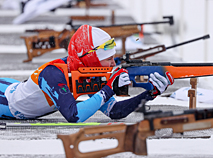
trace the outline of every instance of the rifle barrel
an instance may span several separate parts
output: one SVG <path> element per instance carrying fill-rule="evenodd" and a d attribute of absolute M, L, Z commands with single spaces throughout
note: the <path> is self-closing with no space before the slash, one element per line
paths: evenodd
<path fill-rule="evenodd" d="M 175 24 L 174 23 L 173 16 L 165 16 L 162 18 L 166 19 L 166 18 L 169 20 L 165 21 L 161 21 L 151 22 L 137 23 L 122 24 L 108 25 L 98 25 L 94 27 L 111 27 L 116 26 L 114 27 L 124 26 L 139 25 L 149 25 L 162 24 L 167 23 L 171 25 Z M 82 25 L 74 25 L 74 26 L 72 25 L 71 27 L 76 30 Z"/>
<path fill-rule="evenodd" d="M 123 64 L 122 67 L 122 68 L 126 68 L 125 69 L 132 66 L 134 67 L 135 66 L 140 66 L 138 67 L 143 66 L 168 66 L 183 67 L 192 67 L 196 66 L 200 67 L 205 66 L 213 66 L 213 63 L 179 63 L 163 62 L 156 62 L 144 61 L 140 59 L 131 59 L 130 61 L 129 59 L 127 64 Z"/>
<path fill-rule="evenodd" d="M 159 24 L 170 23 L 170 21 L 157 21 L 155 22 L 151 22 L 137 23 L 121 24 L 111 25 L 104 25 L 94 26 L 97 27 L 104 27 L 117 26 L 115 27 L 124 26 L 138 25 L 146 25 Z"/>
<path fill-rule="evenodd" d="M 204 40 L 210 38 L 210 35 L 209 34 L 198 38 L 197 38 L 184 42 L 177 44 L 176 44 L 172 46 L 166 47 L 166 49 L 169 49 L 179 46 L 193 42 L 199 40 L 203 39 Z"/>

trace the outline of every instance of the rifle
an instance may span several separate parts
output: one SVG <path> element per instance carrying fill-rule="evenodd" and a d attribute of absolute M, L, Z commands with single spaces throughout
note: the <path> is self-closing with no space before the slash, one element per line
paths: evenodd
<path fill-rule="evenodd" d="M 170 72 L 174 79 L 178 79 L 189 78 L 197 77 L 212 76 L 213 74 L 213 63 L 180 63 L 160 62 L 156 62 L 144 61 L 137 59 L 133 60 L 128 60 L 127 64 L 123 64 L 122 67 L 128 70 L 129 77 L 133 84 L 133 87 L 141 87 L 146 89 L 147 90 L 151 90 L 153 89 L 153 85 L 147 81 L 150 76 L 151 73 L 157 72 L 162 75 L 163 75 L 164 77 L 166 72 Z M 144 76 L 144 78 L 148 78 L 143 82 L 136 82 L 135 79 L 138 76 Z"/>
<path fill-rule="evenodd" d="M 172 75 L 174 79 L 178 79 L 189 78 L 199 77 L 212 76 L 213 74 L 213 63 L 179 63 L 161 62 L 157 62 L 143 61 L 139 59 L 129 60 L 127 57 L 126 62 L 128 62 L 120 67 L 127 69 L 133 87 L 139 87 L 143 88 L 147 90 L 152 90 L 153 86 L 149 81 L 148 83 L 148 79 L 151 73 L 157 72 L 163 76 L 164 76 L 167 71 Z M 107 81 L 111 75 L 112 67 L 89 67 L 85 68 L 80 68 L 75 71 L 71 71 L 71 76 L 72 86 L 71 90 L 75 99 L 77 99 L 81 95 L 89 94 L 93 94 L 97 92 L 105 85 L 106 85 Z M 121 96 L 128 96 L 128 86 L 118 88 L 116 86 L 112 88 L 115 90 L 116 95 Z M 142 76 L 147 79 L 142 82 L 136 82 L 136 78 Z M 89 77 L 98 77 L 98 79 L 91 79 L 91 82 L 87 82 L 85 78 Z M 79 82 L 82 78 L 84 82 Z M 117 80 L 114 82 L 118 82 L 118 78 Z M 128 58 L 128 53 L 127 56 Z"/>
<path fill-rule="evenodd" d="M 38 32 L 38 35 L 26 36 L 21 36 L 21 38 L 25 40 L 25 44 L 27 48 L 27 51 L 28 59 L 23 61 L 23 62 L 27 62 L 32 61 L 33 57 L 41 56 L 43 54 L 51 51 L 57 49 L 63 48 L 67 49 L 70 39 L 75 32 L 80 26 L 78 25 L 74 26 L 72 25 L 72 21 L 66 23 L 71 26 L 72 29 L 70 30 L 65 29 L 61 31 L 54 31 L 50 29 L 45 29 L 27 30 L 27 32 Z M 166 18 L 170 20 L 168 20 L 155 22 L 135 23 L 127 24 L 116 25 L 100 26 L 96 26 L 105 31 L 112 37 L 117 38 L 122 38 L 123 43 L 123 47 L 122 49 L 124 55 L 125 51 L 125 43 L 126 37 L 130 36 L 137 33 L 141 32 L 141 30 L 137 27 L 140 25 L 163 24 L 167 24 L 173 25 L 174 21 L 172 16 L 165 16 L 164 19 Z"/>
<path fill-rule="evenodd" d="M 128 58 L 131 59 L 147 59 L 145 58 L 150 57 L 156 54 L 158 54 L 162 52 L 164 52 L 169 49 L 184 45 L 185 44 L 186 44 L 200 40 L 204 40 L 210 38 L 209 34 L 198 38 L 197 38 L 183 42 L 181 42 L 181 43 L 166 47 L 165 45 L 160 45 L 146 49 L 139 49 L 135 52 L 131 53 L 128 53 Z M 115 59 L 116 65 L 119 65 L 123 62 L 121 61 L 125 62 L 126 58 L 126 54 L 121 57 L 116 57 Z"/>
<path fill-rule="evenodd" d="M 129 77 L 133 84 L 131 85 L 134 87 L 139 87 L 143 88 L 147 90 L 153 90 L 153 85 L 149 82 L 148 82 L 148 78 L 151 73 L 157 72 L 164 76 L 167 71 L 172 75 L 174 79 L 178 79 L 209 76 L 213 75 L 213 63 L 180 63 L 160 62 L 156 62 L 144 61 L 137 59 L 133 60 L 129 60 L 127 64 L 123 64 L 122 67 L 128 70 Z M 75 99 L 76 99 L 81 95 L 89 94 L 93 94 L 99 91 L 107 82 L 111 74 L 112 67 L 104 67 L 104 71 L 102 67 L 88 67 L 86 68 L 80 68 L 77 70 L 71 72 L 72 84 L 72 88 L 71 90 Z M 128 86 L 117 88 L 119 87 L 113 87 L 117 96 L 128 96 Z M 86 78 L 88 77 L 100 77 L 97 79 L 91 79 L 91 82 L 86 82 L 86 79 L 83 79 L 82 83 L 79 82 L 82 78 Z M 136 82 L 135 77 L 142 76 L 147 79 L 142 82 Z M 114 81 L 117 82 L 119 81 Z"/>
<path fill-rule="evenodd" d="M 56 31 L 50 30 L 38 29 L 34 31 L 30 30 L 27 30 L 27 32 L 38 32 L 38 35 L 26 36 L 21 36 L 22 39 L 24 39 L 26 47 L 27 47 L 27 53 L 28 59 L 27 59 L 22 62 L 27 62 L 32 61 L 33 58 L 36 57 L 40 56 L 48 52 L 52 51 L 56 49 L 64 48 L 67 49 L 70 37 L 71 36 L 74 34 L 74 30 L 69 30 L 65 29 L 62 31 Z"/>
<path fill-rule="evenodd" d="M 197 130 L 208 129 L 213 127 L 213 109 L 195 110 L 186 110 L 179 114 L 175 114 L 171 111 L 164 112 L 160 111 L 155 111 L 145 112 L 144 109 L 145 105 L 142 105 L 140 111 L 144 112 L 144 120 L 131 125 L 122 124 L 106 126 L 107 125 L 93 127 L 89 127 L 81 128 L 77 133 L 68 135 L 62 135 L 58 134 L 57 137 L 62 140 L 64 148 L 66 154 L 66 158 L 71 158 L 76 157 L 80 158 L 99 157 L 104 157 L 108 155 L 124 152 L 131 152 L 137 155 L 147 155 L 147 150 L 146 139 L 147 137 L 155 135 L 155 131 L 162 129 L 169 128 L 173 129 L 173 133 L 182 133 L 186 131 L 192 131 Z M 115 139 L 118 141 L 118 145 L 116 147 L 109 149 L 87 152 L 81 152 L 79 149 L 79 143 L 90 140 L 98 140 L 104 138 L 111 139 Z"/>

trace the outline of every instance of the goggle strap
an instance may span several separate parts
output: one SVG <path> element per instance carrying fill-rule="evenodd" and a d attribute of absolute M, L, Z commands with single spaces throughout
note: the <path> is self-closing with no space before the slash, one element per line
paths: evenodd
<path fill-rule="evenodd" d="M 97 47 L 93 49 L 79 57 L 79 58 L 83 57 L 92 52 L 96 50 Z"/>
<path fill-rule="evenodd" d="M 79 57 L 80 58 L 81 58 L 92 52 L 101 48 L 102 49 L 106 50 L 105 46 L 106 46 L 110 45 L 114 43 L 113 47 L 114 46 L 116 45 L 114 41 L 114 38 L 110 39 L 112 40 L 112 42 L 108 44 L 105 43 L 100 45 L 101 46 L 98 46 L 94 48 L 88 52 Z"/>

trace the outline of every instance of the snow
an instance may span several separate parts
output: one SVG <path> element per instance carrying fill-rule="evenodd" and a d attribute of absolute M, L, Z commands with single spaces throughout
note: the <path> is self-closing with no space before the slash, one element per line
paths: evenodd
<path fill-rule="evenodd" d="M 168 97 L 161 97 L 159 96 L 153 100 L 146 103 L 146 105 L 160 105 L 158 106 L 163 105 L 175 105 L 185 107 L 189 107 L 189 102 L 187 101 L 178 100 Z M 203 103 L 197 102 L 196 105 L 197 108 L 212 108 L 213 106 L 212 104 Z"/>
<path fill-rule="evenodd" d="M 10 153 L 17 154 L 33 154 L 31 155 L 38 154 L 64 154 L 64 151 L 62 141 L 58 140 L 0 140 L 0 153 L 3 154 L 12 154 Z"/>
<path fill-rule="evenodd" d="M 212 151 L 213 139 L 213 138 L 207 139 L 201 139 L 197 138 L 195 139 L 160 139 L 148 140 L 148 153 L 151 154 L 179 154 L 188 155 L 192 154 L 205 155 L 213 155 Z"/>
<path fill-rule="evenodd" d="M 213 139 L 212 137 L 208 139 L 203 139 L 199 138 L 193 139 L 180 138 L 180 139 L 175 138 L 163 139 L 147 139 L 147 143 L 148 153 L 149 156 L 154 155 L 162 155 L 169 154 L 174 155 L 178 154 L 185 155 L 189 155 L 193 154 L 200 155 L 212 155 L 213 157 L 212 149 L 213 143 Z M 37 155 L 50 154 L 63 154 L 65 153 L 63 147 L 62 141 L 60 140 L 9 140 L 11 141 L 5 140 L 0 140 L 0 153 L 3 154 L 30 154 L 34 155 L 39 154 Z M 79 144 L 79 150 L 84 153 L 88 152 L 101 150 L 106 149 L 113 148 L 117 146 L 117 141 L 113 140 L 105 139 L 101 139 L 103 140 L 93 141 L 89 141 L 86 143 Z"/>

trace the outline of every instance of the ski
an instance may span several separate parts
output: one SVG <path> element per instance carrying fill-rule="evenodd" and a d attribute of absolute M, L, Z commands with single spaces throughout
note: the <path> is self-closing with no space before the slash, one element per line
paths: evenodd
<path fill-rule="evenodd" d="M 61 127 L 65 126 L 70 127 L 77 127 L 94 126 L 104 125 L 125 124 L 133 124 L 133 123 L 117 122 L 102 123 L 94 122 L 78 123 L 69 123 L 65 122 L 51 123 L 23 123 L 20 122 L 16 123 L 0 123 L 0 129 L 6 129 L 8 127 Z"/>

